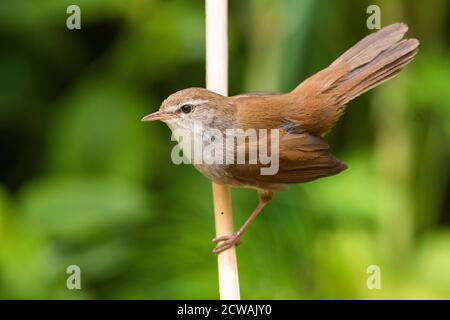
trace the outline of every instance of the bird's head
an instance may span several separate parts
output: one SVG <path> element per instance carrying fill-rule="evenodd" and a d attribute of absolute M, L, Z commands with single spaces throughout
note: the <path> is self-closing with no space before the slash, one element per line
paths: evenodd
<path fill-rule="evenodd" d="M 172 131 L 176 129 L 182 129 L 193 130 L 195 125 L 201 125 L 204 127 L 211 127 L 219 129 L 224 129 L 230 126 L 231 119 L 233 115 L 233 109 L 228 103 L 228 98 L 203 88 L 190 88 L 176 92 L 163 101 L 160 110 L 144 117 L 141 121 L 153 121 L 157 120 L 165 122 L 169 126 Z"/>

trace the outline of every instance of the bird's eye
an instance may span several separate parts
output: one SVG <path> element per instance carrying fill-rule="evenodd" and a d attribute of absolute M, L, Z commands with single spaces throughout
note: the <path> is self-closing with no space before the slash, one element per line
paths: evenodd
<path fill-rule="evenodd" d="M 185 104 L 187 105 L 183 105 L 181 108 L 181 111 L 186 114 L 190 113 L 192 111 L 193 107 L 193 106 L 189 104 Z"/>

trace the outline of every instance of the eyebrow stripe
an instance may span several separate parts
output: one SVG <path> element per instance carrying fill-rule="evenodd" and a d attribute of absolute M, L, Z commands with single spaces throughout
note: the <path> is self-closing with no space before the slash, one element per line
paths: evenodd
<path fill-rule="evenodd" d="M 202 104 L 208 102 L 208 100 L 189 100 L 191 101 L 183 102 L 182 105 L 188 104 L 193 105 L 197 105 Z"/>

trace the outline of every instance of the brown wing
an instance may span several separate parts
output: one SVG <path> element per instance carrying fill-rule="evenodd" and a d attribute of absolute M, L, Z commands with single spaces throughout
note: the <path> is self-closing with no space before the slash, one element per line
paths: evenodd
<path fill-rule="evenodd" d="M 254 165 L 248 164 L 231 166 L 229 172 L 234 178 L 242 184 L 268 190 L 279 189 L 281 185 L 312 181 L 318 178 L 334 175 L 346 169 L 346 165 L 335 158 L 329 151 L 329 145 L 322 138 L 306 133 L 290 133 L 280 129 L 279 150 L 279 171 L 274 175 L 261 175 L 261 168 L 270 166 L 259 163 Z M 248 142 L 245 147 L 248 151 Z"/>

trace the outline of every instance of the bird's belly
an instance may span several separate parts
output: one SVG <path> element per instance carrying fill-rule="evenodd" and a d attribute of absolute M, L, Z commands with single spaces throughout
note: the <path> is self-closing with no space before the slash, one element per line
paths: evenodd
<path fill-rule="evenodd" d="M 197 170 L 201 172 L 205 176 L 209 179 L 220 184 L 224 184 L 228 185 L 237 186 L 239 185 L 233 178 L 229 173 L 227 169 L 227 165 L 215 164 L 194 164 Z"/>
<path fill-rule="evenodd" d="M 230 169 L 232 165 L 220 165 L 214 164 L 210 165 L 202 164 L 195 164 L 196 169 L 201 172 L 204 176 L 213 181 L 219 184 L 226 185 L 233 187 L 248 188 L 253 189 L 271 191 L 269 192 L 278 191 L 282 191 L 286 189 L 285 185 L 281 183 L 271 182 L 263 182 L 255 180 L 248 179 L 244 182 L 237 179 L 232 176 Z"/>

